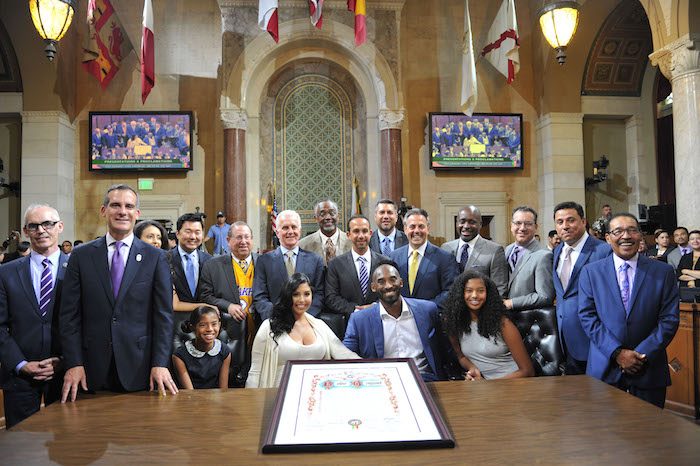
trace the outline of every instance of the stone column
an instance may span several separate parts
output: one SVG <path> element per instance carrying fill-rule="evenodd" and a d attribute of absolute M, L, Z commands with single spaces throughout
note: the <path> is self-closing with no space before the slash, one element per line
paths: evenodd
<path fill-rule="evenodd" d="M 247 220 L 247 200 L 245 135 L 247 127 L 247 115 L 244 109 L 221 109 L 221 118 L 224 129 L 224 209 L 229 222 Z"/>
<path fill-rule="evenodd" d="M 565 201 L 574 201 L 585 206 L 585 180 L 583 142 L 583 115 L 579 113 L 549 113 L 542 116 L 536 123 L 536 137 L 537 145 L 540 149 L 540 157 L 538 167 L 539 208 L 541 221 L 540 232 L 544 234 L 554 228 L 553 217 L 553 208 L 559 203 Z"/>
<path fill-rule="evenodd" d="M 673 96 L 673 126 L 677 224 L 690 228 L 698 228 L 698 213 L 700 209 L 700 200 L 697 195 L 697 181 L 700 176 L 700 167 L 698 153 L 700 145 L 700 49 L 700 34 L 693 33 L 685 36 L 652 53 L 650 57 L 653 65 L 659 66 L 662 72 L 671 81 Z M 665 176 L 663 167 L 658 167 L 658 176 Z"/>
<path fill-rule="evenodd" d="M 392 199 L 398 203 L 403 195 L 402 153 L 401 140 L 401 130 L 404 119 L 405 110 L 385 110 L 379 111 L 379 127 L 380 131 L 381 159 L 381 197 Z"/>
<path fill-rule="evenodd" d="M 75 155 L 78 151 L 76 147 L 76 128 L 69 120 L 67 115 L 60 111 L 21 111 L 22 119 L 21 205 L 22 214 L 29 205 L 35 203 L 46 203 L 56 208 L 65 225 L 60 239 L 75 240 L 75 196 L 74 192 L 75 166 Z M 87 164 L 87 154 L 81 154 L 81 163 Z"/>

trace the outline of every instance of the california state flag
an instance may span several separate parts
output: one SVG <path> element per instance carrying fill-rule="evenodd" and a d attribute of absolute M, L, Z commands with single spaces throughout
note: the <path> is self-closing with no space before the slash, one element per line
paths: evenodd
<path fill-rule="evenodd" d="M 279 42 L 278 25 L 278 0 L 259 0 L 258 24 L 261 29 L 269 32 L 275 42 Z"/>
<path fill-rule="evenodd" d="M 153 14 L 152 4 L 151 0 L 144 0 L 143 21 L 143 26 L 140 58 L 141 62 L 142 103 L 144 103 L 155 84 L 155 76 L 154 63 L 155 59 L 154 52 L 154 37 Z"/>
<path fill-rule="evenodd" d="M 519 39 L 514 0 L 504 0 L 488 33 L 487 44 L 483 49 L 481 55 L 485 57 L 497 69 L 506 77 L 508 83 L 512 83 L 520 68 L 519 57 Z"/>

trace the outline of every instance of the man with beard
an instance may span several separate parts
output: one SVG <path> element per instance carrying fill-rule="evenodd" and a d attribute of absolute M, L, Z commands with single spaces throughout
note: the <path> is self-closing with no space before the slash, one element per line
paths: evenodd
<path fill-rule="evenodd" d="M 586 374 L 597 378 L 659 407 L 664 407 L 667 386 L 671 384 L 666 352 L 666 348 L 673 338 L 679 325 L 679 298 L 675 274 L 670 266 L 638 254 L 639 243 L 643 238 L 637 219 L 630 213 L 621 213 L 612 216 L 606 238 L 614 253 L 602 260 L 588 264 L 582 269 L 579 281 L 578 314 L 584 330 L 590 339 Z"/>
<path fill-rule="evenodd" d="M 329 199 L 327 199 L 316 204 L 314 209 L 315 217 L 319 225 L 319 230 L 310 234 L 299 241 L 299 247 L 304 250 L 312 252 L 320 256 L 324 261 L 324 265 L 328 265 L 328 262 L 337 256 L 350 251 L 352 244 L 344 232 L 337 228 L 337 224 L 339 215 L 337 204 Z"/>
<path fill-rule="evenodd" d="M 370 307 L 354 312 L 350 318 L 343 342 L 346 347 L 363 358 L 412 358 L 425 381 L 445 380 L 442 362 L 444 344 L 440 327 L 440 319 L 437 306 L 432 302 L 419 299 L 402 298 L 401 293 L 403 281 L 395 265 L 387 260 L 380 263 L 372 274 L 371 290 L 379 295 L 379 300 Z"/>
<path fill-rule="evenodd" d="M 375 212 L 375 221 L 377 225 L 377 230 L 371 235 L 369 246 L 371 250 L 377 253 L 388 257 L 394 250 L 407 244 L 408 240 L 403 231 L 397 229 L 396 226 L 398 219 L 398 208 L 395 202 L 390 199 L 382 199 L 376 203 Z"/>

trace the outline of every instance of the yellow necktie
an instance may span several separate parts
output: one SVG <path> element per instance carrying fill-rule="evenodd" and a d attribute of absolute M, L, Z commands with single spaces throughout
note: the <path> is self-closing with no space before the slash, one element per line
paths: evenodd
<path fill-rule="evenodd" d="M 408 279 L 409 287 L 410 294 L 413 294 L 413 291 L 418 269 L 419 261 L 418 262 L 419 254 L 417 250 L 413 250 L 411 259 L 409 265 Z"/>

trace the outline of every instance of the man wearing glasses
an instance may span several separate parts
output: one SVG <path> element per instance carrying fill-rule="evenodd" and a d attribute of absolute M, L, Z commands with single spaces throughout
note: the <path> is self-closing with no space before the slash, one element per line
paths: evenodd
<path fill-rule="evenodd" d="M 621 213 L 612 216 L 606 238 L 614 253 L 602 260 L 588 264 L 582 269 L 579 281 L 578 311 L 581 323 L 590 340 L 589 355 L 586 374 L 597 378 L 659 407 L 664 408 L 666 388 L 671 383 L 666 354 L 666 348 L 674 336 L 679 324 L 679 299 L 675 273 L 670 265 L 650 259 L 637 253 L 642 236 L 636 217 L 628 213 Z"/>
<path fill-rule="evenodd" d="M 507 308 L 516 311 L 551 308 L 553 304 L 555 295 L 552 274 L 552 253 L 541 245 L 534 236 L 537 230 L 537 214 L 535 210 L 527 206 L 519 206 L 513 210 L 511 222 L 511 232 L 516 240 L 506 248 L 505 254 L 509 268 L 509 280 L 504 302 Z"/>
<path fill-rule="evenodd" d="M 46 406 L 59 399 L 62 380 L 58 330 L 54 320 L 58 313 L 58 305 L 68 256 L 62 253 L 58 246 L 58 238 L 63 230 L 63 223 L 55 209 L 47 205 L 34 204 L 29 206 L 24 215 L 24 233 L 30 239 L 31 251 L 29 255 L 18 259 L 0 268 L 0 380 L 4 393 L 4 406 L 7 429 L 38 411 L 43 398 Z"/>

